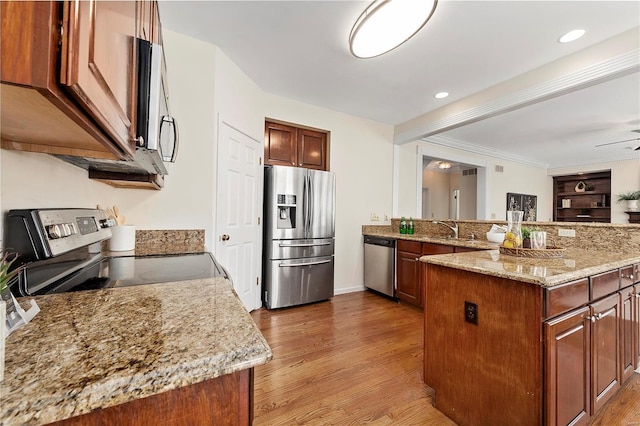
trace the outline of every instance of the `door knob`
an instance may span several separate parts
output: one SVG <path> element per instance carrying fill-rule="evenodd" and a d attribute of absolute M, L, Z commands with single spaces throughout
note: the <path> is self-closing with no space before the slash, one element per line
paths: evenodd
<path fill-rule="evenodd" d="M 228 241 L 230 238 L 230 236 L 226 234 L 223 234 L 221 237 L 222 241 Z"/>

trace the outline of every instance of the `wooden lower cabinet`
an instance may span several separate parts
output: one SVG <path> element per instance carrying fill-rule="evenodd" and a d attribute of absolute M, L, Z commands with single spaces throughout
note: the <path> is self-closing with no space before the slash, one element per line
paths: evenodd
<path fill-rule="evenodd" d="M 634 294 L 635 300 L 635 308 L 634 312 L 635 324 L 635 330 L 634 334 L 635 338 L 634 341 L 635 365 L 636 369 L 640 367 L 640 284 L 636 284 L 634 288 L 635 290 Z"/>
<path fill-rule="evenodd" d="M 397 289 L 396 294 L 399 300 L 422 308 L 424 304 L 424 288 L 426 276 L 425 269 L 426 265 L 419 261 L 422 255 L 452 254 L 457 247 L 447 245 L 404 240 L 398 240 L 397 245 Z"/>
<path fill-rule="evenodd" d="M 590 305 L 591 312 L 592 358 L 592 367 L 591 382 L 592 392 L 591 414 L 597 412 L 618 390 L 621 386 L 620 345 L 619 333 L 620 303 L 618 293 L 614 294 L 600 301 Z"/>
<path fill-rule="evenodd" d="M 400 301 L 406 302 L 422 308 L 422 291 L 423 281 L 421 272 L 422 268 L 420 260 L 421 254 L 421 243 L 412 241 L 397 240 L 397 258 L 396 262 L 397 280 L 397 284 L 396 295 Z"/>
<path fill-rule="evenodd" d="M 553 320 L 544 323 L 545 343 L 545 404 L 546 408 L 545 425 L 582 425 L 587 424 L 590 417 L 590 405 L 591 401 L 590 388 L 591 351 L 590 337 L 589 308 L 585 307 Z"/>
<path fill-rule="evenodd" d="M 196 426 L 215 425 L 244 426 L 252 424 L 253 416 L 253 368 L 251 368 L 209 380 L 118 405 L 96 410 L 89 413 L 53 423 L 58 426 L 83 426 L 87 425 L 102 426 L 118 425 L 123 426 Z"/>
<path fill-rule="evenodd" d="M 637 358 L 635 344 L 637 336 L 635 336 L 638 325 L 635 316 L 637 310 L 634 286 L 630 286 L 623 289 L 619 292 L 621 305 L 620 308 L 621 315 L 620 322 L 620 339 L 621 371 L 622 382 L 632 376 L 637 365 Z"/>

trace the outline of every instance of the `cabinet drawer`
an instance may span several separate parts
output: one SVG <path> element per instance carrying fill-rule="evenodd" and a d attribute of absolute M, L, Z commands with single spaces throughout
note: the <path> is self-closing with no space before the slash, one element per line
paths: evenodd
<path fill-rule="evenodd" d="M 427 243 L 422 243 L 422 255 L 426 255 L 449 254 L 454 252 L 454 247 L 452 246 L 439 244 Z"/>
<path fill-rule="evenodd" d="M 421 252 L 422 243 L 417 241 L 399 240 L 397 240 L 397 247 L 398 251 L 401 251 L 413 253 L 419 255 Z"/>
<path fill-rule="evenodd" d="M 619 269 L 614 270 L 590 277 L 591 285 L 591 300 L 595 300 L 597 299 L 615 292 L 620 288 Z"/>
<path fill-rule="evenodd" d="M 628 286 L 633 285 L 637 280 L 635 273 L 635 265 L 629 265 L 631 266 L 624 267 L 620 269 L 620 288 L 624 288 Z"/>
<path fill-rule="evenodd" d="M 544 304 L 545 312 L 544 314 L 545 318 L 550 318 L 567 311 L 587 304 L 589 300 L 589 281 L 587 277 L 583 279 L 560 286 L 547 288 L 545 292 L 545 299 Z"/>

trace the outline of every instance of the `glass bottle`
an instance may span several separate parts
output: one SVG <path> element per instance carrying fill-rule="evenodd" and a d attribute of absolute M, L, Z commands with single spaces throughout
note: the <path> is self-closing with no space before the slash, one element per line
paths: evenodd
<path fill-rule="evenodd" d="M 400 225 L 400 229 L 399 230 L 400 234 L 406 234 L 407 232 L 407 225 L 405 217 L 401 217 Z"/>
<path fill-rule="evenodd" d="M 507 219 L 508 223 L 507 230 L 503 244 L 504 247 L 509 248 L 522 248 L 522 233 L 521 229 L 524 212 L 522 211 L 507 211 Z"/>
<path fill-rule="evenodd" d="M 414 224 L 412 218 L 413 217 L 410 217 L 408 225 L 407 232 L 409 234 L 414 234 Z"/>

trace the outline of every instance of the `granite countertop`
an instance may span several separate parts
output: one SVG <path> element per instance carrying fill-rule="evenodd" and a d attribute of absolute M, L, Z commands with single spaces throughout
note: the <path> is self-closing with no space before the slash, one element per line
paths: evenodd
<path fill-rule="evenodd" d="M 364 235 L 384 237 L 405 240 L 430 243 L 469 248 L 475 248 L 479 250 L 484 250 L 497 249 L 498 245 L 487 240 L 475 239 L 474 240 L 461 238 L 459 239 L 435 237 L 418 234 L 401 234 L 398 232 L 389 231 L 380 229 L 370 229 L 362 235 Z"/>
<path fill-rule="evenodd" d="M 540 285 L 544 287 L 549 287 L 568 282 L 636 263 L 640 263 L 640 256 L 638 252 L 631 253 L 590 250 L 571 248 L 565 251 L 564 257 L 552 259 L 536 259 L 513 256 L 502 254 L 497 250 L 491 250 L 429 256 L 423 256 L 420 260 L 425 263 L 438 265 Z"/>
<path fill-rule="evenodd" d="M 28 325 L 11 334 L 6 341 L 4 380 L 0 384 L 0 423 L 4 425 L 42 424 L 71 417 L 199 382 L 266 363 L 272 356 L 271 349 L 238 298 L 229 281 L 223 278 L 209 279 L 40 296 L 34 297 L 41 310 Z"/>

